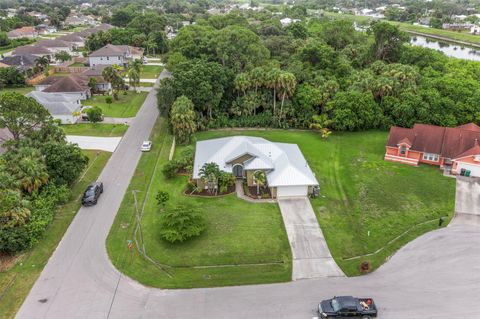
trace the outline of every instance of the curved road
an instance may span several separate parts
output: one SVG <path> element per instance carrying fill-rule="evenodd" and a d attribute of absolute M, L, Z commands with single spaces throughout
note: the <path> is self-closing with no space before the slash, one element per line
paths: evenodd
<path fill-rule="evenodd" d="M 105 241 L 140 156 L 138 149 L 142 141 L 147 139 L 158 115 L 156 104 L 155 91 L 152 91 L 99 178 L 105 184 L 105 191 L 97 206 L 81 208 L 18 313 L 16 318 L 235 318 L 311 318 L 316 316 L 315 307 L 319 300 L 337 295 L 348 294 L 374 297 L 380 308 L 380 318 L 478 318 L 478 303 L 480 299 L 480 220 L 455 219 L 450 226 L 427 234 L 403 247 L 389 262 L 370 275 L 352 278 L 326 278 L 265 285 L 183 290 L 164 290 L 145 287 L 118 272 L 109 261 L 106 250 Z"/>

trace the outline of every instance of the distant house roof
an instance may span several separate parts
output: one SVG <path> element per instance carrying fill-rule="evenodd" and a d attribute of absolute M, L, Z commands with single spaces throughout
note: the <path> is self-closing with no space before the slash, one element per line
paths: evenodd
<path fill-rule="evenodd" d="M 36 86 L 48 86 L 53 84 L 58 81 L 62 79 L 62 77 L 58 76 L 49 76 L 36 84 Z"/>
<path fill-rule="evenodd" d="M 480 127 L 473 123 L 469 123 L 461 126 L 451 128 L 422 124 L 415 124 L 413 128 L 409 129 L 408 128 L 392 127 L 390 130 L 387 146 L 396 147 L 407 138 L 410 142 L 411 150 L 421 152 L 438 154 L 446 158 L 454 159 L 460 157 L 471 155 L 480 155 L 480 147 L 475 147 L 480 139 Z M 471 153 L 479 151 L 478 154 Z"/>
<path fill-rule="evenodd" d="M 42 92 L 51 93 L 74 92 L 84 92 L 89 90 L 88 84 L 88 80 L 84 77 L 76 75 L 68 75 L 70 76 L 61 77 L 61 79 L 56 81 Z"/>
<path fill-rule="evenodd" d="M 108 44 L 98 50 L 95 51 L 90 54 L 89 57 L 95 57 L 114 56 L 124 56 L 131 52 L 129 46 L 125 45 L 116 45 Z"/>
<path fill-rule="evenodd" d="M 265 170 L 268 183 L 269 186 L 318 185 L 318 182 L 301 152 L 296 144 L 274 143 L 262 138 L 241 136 L 236 136 L 196 142 L 196 148 L 193 175 L 194 179 L 200 178 L 199 173 L 204 164 L 212 162 L 216 163 L 221 170 L 232 173 L 232 168 L 231 161 L 247 154 L 251 157 L 244 162 L 244 168 L 247 170 Z"/>
<path fill-rule="evenodd" d="M 16 48 L 12 53 L 12 55 L 24 55 L 28 54 L 37 55 L 49 55 L 53 53 L 45 47 L 39 46 L 33 46 L 29 45 L 27 46 L 21 46 Z"/>
<path fill-rule="evenodd" d="M 9 37 L 13 37 L 32 36 L 36 34 L 36 32 L 35 27 L 31 26 L 27 26 L 25 27 L 19 28 L 11 31 L 7 33 L 7 36 Z"/>
<path fill-rule="evenodd" d="M 71 46 L 68 42 L 56 39 L 49 39 L 47 40 L 43 40 L 39 41 L 34 45 L 37 46 L 49 48 L 56 47 L 65 47 L 69 48 Z"/>
<path fill-rule="evenodd" d="M 71 115 L 75 112 L 80 110 L 81 104 L 77 102 L 77 98 L 73 98 L 64 94 L 52 93 L 48 93 L 36 91 L 32 91 L 26 95 L 26 96 L 34 99 L 43 106 L 52 116 L 67 115 Z"/>
<path fill-rule="evenodd" d="M 102 76 L 102 75 L 104 68 L 108 66 L 109 65 L 95 65 L 97 66 L 93 66 L 83 72 L 82 71 L 82 75 L 87 76 Z"/>
<path fill-rule="evenodd" d="M 28 54 L 24 54 L 26 55 L 22 55 L 8 56 L 3 58 L 0 62 L 9 66 L 15 66 L 22 69 L 26 69 L 35 66 L 36 61 L 39 57 L 34 55 Z"/>
<path fill-rule="evenodd" d="M 62 41 L 69 42 L 84 42 L 84 40 L 81 36 L 74 34 L 67 34 L 69 35 L 65 35 L 58 38 L 57 39 Z"/>

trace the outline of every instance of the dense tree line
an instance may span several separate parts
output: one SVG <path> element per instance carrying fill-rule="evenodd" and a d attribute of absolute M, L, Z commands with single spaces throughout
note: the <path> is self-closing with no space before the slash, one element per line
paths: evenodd
<path fill-rule="evenodd" d="M 449 58 L 438 52 L 408 44 L 409 37 L 395 26 L 382 22 L 372 24 L 367 33 L 356 32 L 350 22 L 341 20 L 311 20 L 308 24 L 298 23 L 282 29 L 272 17 L 252 24 L 244 17 L 232 14 L 207 20 L 199 20 L 196 25 L 184 27 L 170 44 L 168 67 L 174 78 L 165 80 L 159 91 L 159 108 L 163 113 L 172 115 L 170 108 L 178 97 L 183 96 L 193 102 L 198 129 L 235 126 L 326 128 L 337 130 L 362 130 L 376 128 L 388 129 L 391 125 L 410 126 L 417 122 L 451 126 L 479 120 L 480 104 L 478 97 L 480 91 L 478 62 L 473 62 Z"/>
<path fill-rule="evenodd" d="M 5 142 L 6 152 L 0 156 L 0 252 L 14 253 L 25 249 L 34 245 L 43 234 L 46 228 L 54 218 L 56 205 L 66 202 L 69 198 L 69 187 L 78 177 L 80 173 L 86 166 L 88 159 L 77 146 L 66 142 L 64 132 L 52 119 L 48 112 L 32 98 L 28 98 L 18 93 L 5 93 L 0 96 L 0 129 L 7 129 L 14 138 Z"/>

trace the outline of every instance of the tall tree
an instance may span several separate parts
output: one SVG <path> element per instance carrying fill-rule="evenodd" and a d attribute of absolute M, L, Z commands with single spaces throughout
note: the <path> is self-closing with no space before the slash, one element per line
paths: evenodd
<path fill-rule="evenodd" d="M 25 193 L 31 194 L 42 186 L 46 184 L 49 178 L 44 158 L 38 149 L 28 147 L 24 147 L 12 153 L 7 153 L 11 158 L 6 160 L 17 164 L 9 168 L 11 172 L 19 182 L 21 188 Z"/>
<path fill-rule="evenodd" d="M 399 29 L 399 27 L 391 24 L 387 22 L 377 22 L 372 25 L 372 31 L 374 35 L 375 40 L 371 48 L 373 57 L 382 60 L 386 62 L 394 62 L 398 60 L 400 55 L 401 49 L 404 43 L 409 40 L 409 36 L 405 33 Z"/>
<path fill-rule="evenodd" d="M 123 69 L 120 66 L 116 65 L 112 65 L 104 68 L 102 72 L 102 76 L 104 77 L 106 81 L 110 82 L 112 87 L 113 92 L 113 96 L 115 100 L 118 100 L 118 92 L 122 89 L 123 89 L 125 84 L 124 80 L 122 76 Z"/>
<path fill-rule="evenodd" d="M 188 143 L 196 130 L 196 118 L 194 110 L 194 104 L 185 96 L 179 96 L 175 101 L 172 106 L 170 113 L 170 120 L 173 130 L 175 136 L 179 144 Z"/>
<path fill-rule="evenodd" d="M 19 93 L 13 92 L 8 92 L 0 95 L 0 128 L 7 128 L 11 133 L 15 141 L 19 141 L 20 138 L 25 135 L 32 132 L 36 128 L 41 127 L 51 121 L 51 117 L 47 110 L 35 100 L 32 98 L 28 98 Z"/>

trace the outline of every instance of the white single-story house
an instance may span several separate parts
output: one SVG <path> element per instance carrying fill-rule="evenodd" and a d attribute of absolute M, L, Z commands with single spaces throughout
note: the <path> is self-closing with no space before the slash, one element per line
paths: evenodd
<path fill-rule="evenodd" d="M 278 143 L 271 142 L 265 139 L 256 137 L 236 136 L 196 142 L 196 147 L 192 178 L 201 189 L 207 187 L 199 174 L 201 169 L 206 163 L 216 163 L 221 170 L 232 174 L 237 178 L 246 179 L 248 186 L 256 186 L 254 175 L 256 171 L 265 171 L 267 183 L 273 198 L 306 196 L 312 193 L 314 187 L 319 185 L 305 158 L 296 144 Z"/>
<path fill-rule="evenodd" d="M 61 124 L 74 124 L 79 120 L 82 104 L 81 106 L 80 100 L 72 96 L 67 95 L 58 93 L 48 93 L 37 91 L 32 91 L 26 95 L 26 96 L 34 99 L 46 109 L 51 115 L 55 119 L 60 120 Z"/>

